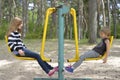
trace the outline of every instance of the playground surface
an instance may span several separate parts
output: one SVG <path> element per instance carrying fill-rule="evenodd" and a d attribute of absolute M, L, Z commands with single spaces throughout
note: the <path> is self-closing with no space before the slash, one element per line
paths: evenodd
<path fill-rule="evenodd" d="M 10 55 L 13 53 L 8 52 L 6 44 L 3 40 L 0 40 L 0 80 L 33 80 L 33 78 L 57 78 L 58 76 L 57 72 L 51 77 L 48 76 L 39 66 L 37 62 L 38 61 L 27 61 L 19 60 L 15 59 L 13 55 Z M 89 78 L 93 80 L 120 80 L 120 40 L 114 40 L 113 43 L 110 53 L 110 54 L 108 58 L 108 62 L 105 64 L 102 63 L 102 60 L 94 61 L 87 61 L 83 62 L 83 63 L 80 67 L 76 69 L 74 73 L 69 73 L 65 71 L 64 74 L 63 72 L 65 78 Z M 58 54 L 57 48 L 58 50 L 57 45 L 58 45 L 57 40 L 49 40 L 46 42 L 45 49 L 45 53 L 46 57 L 50 57 L 53 61 L 49 63 L 54 66 L 58 65 L 57 62 L 57 57 L 58 59 L 57 52 Z M 74 63 L 69 63 L 66 61 L 69 57 L 70 58 L 74 57 L 75 51 L 75 45 L 73 41 L 71 41 L 65 40 L 65 46 L 64 44 L 65 49 L 64 54 L 65 64 L 64 64 L 65 66 L 69 64 L 73 64 Z M 40 50 L 41 41 L 39 40 L 25 40 L 25 43 L 28 49 L 33 50 L 31 51 L 39 52 Z M 79 45 L 79 50 L 81 54 L 93 48 L 95 46 L 93 45 L 86 44 L 83 44 Z"/>

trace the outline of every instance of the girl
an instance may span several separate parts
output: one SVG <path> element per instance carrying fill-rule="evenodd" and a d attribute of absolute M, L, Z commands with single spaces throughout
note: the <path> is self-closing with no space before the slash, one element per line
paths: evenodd
<path fill-rule="evenodd" d="M 96 58 L 100 56 L 101 54 L 103 56 L 106 51 L 106 55 L 104 59 L 103 58 L 103 63 L 106 63 L 107 62 L 107 58 L 109 53 L 110 47 L 109 48 L 110 44 L 109 46 L 110 42 L 109 43 L 110 30 L 107 28 L 105 27 L 100 30 L 100 35 L 101 39 L 102 39 L 100 43 L 91 50 L 87 52 L 80 56 L 80 60 L 75 63 L 71 66 L 69 66 L 65 67 L 65 70 L 69 72 L 73 73 L 74 70 L 81 65 L 82 62 L 87 58 Z"/>
<path fill-rule="evenodd" d="M 23 27 L 22 20 L 18 17 L 16 17 L 11 21 L 7 35 L 8 37 L 8 45 L 13 53 L 17 56 L 28 57 L 35 58 L 36 59 L 38 63 L 46 73 L 50 76 L 52 76 L 58 69 L 58 67 L 54 67 L 54 68 L 46 62 L 44 60 L 43 62 L 40 56 L 38 56 L 40 55 L 27 49 L 22 40 L 21 41 L 21 37 L 22 25 Z"/>

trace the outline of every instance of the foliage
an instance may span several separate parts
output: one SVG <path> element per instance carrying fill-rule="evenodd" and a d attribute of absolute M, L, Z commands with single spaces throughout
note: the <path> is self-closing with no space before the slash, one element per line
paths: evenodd
<path fill-rule="evenodd" d="M 0 25 L 0 39 L 4 39 L 4 35 L 5 36 L 8 29 L 8 23 L 5 21 L 4 20 L 1 27 Z"/>
<path fill-rule="evenodd" d="M 34 23 L 31 21 L 29 21 L 29 33 L 28 31 L 25 38 L 29 39 L 40 38 L 42 37 L 43 26 L 39 25 L 41 26 L 36 26 L 37 29 L 34 31 L 35 27 Z"/>
<path fill-rule="evenodd" d="M 117 32 L 116 37 L 116 38 L 120 38 L 120 23 L 117 23 L 116 28 L 116 34 Z M 111 29 L 111 35 L 114 35 L 114 26 L 112 24 Z"/>
<path fill-rule="evenodd" d="M 25 25 L 25 26 L 27 30 L 25 30 L 24 34 L 26 34 L 25 38 L 29 39 L 38 38 L 42 38 L 44 26 L 45 16 L 46 10 L 47 8 L 52 6 L 53 7 L 57 6 L 62 3 L 61 2 L 62 0 L 49 0 L 49 3 L 48 0 L 26 0 L 27 4 L 28 5 L 24 5 L 23 0 L 1 0 L 0 7 L 0 39 L 4 39 L 4 36 L 7 31 L 8 28 L 8 24 L 13 17 L 16 16 L 20 16 L 27 25 Z M 77 13 L 77 23 L 80 22 L 82 23 L 80 24 L 78 24 L 78 32 L 81 33 L 77 35 L 83 35 L 82 36 L 82 38 L 79 36 L 80 37 L 79 39 L 87 39 L 89 38 L 88 33 L 89 29 L 88 31 L 89 24 L 88 23 L 89 18 L 88 9 L 88 1 L 90 0 L 80 0 L 84 2 L 83 3 L 78 0 L 63 0 L 65 2 L 70 5 L 70 7 L 76 8 L 75 9 Z M 58 23 L 56 19 L 58 19 L 58 15 L 57 13 L 54 15 L 50 16 L 48 26 L 47 33 L 47 37 L 48 39 L 52 39 L 57 37 L 57 31 Z M 73 21 L 71 19 L 68 15 L 66 21 L 69 21 L 67 22 L 65 22 L 65 38 L 70 39 L 74 39 L 74 29 L 71 30 L 71 26 Z M 115 24 L 117 25 L 117 38 L 120 38 L 120 23 L 119 23 Z M 114 34 L 114 30 L 113 21 L 112 23 L 113 16 L 111 16 L 111 27 L 112 35 Z M 100 5 L 100 12 L 99 14 L 101 18 L 102 16 L 102 7 L 101 3 L 99 3 Z M 106 9 L 105 11 L 107 14 L 107 10 L 108 12 L 106 5 L 107 7 L 107 0 L 104 0 Z M 120 16 L 120 12 L 119 8 L 116 12 L 118 15 L 119 16 Z M 120 21 L 120 19 L 118 16 L 116 19 L 117 23 L 118 22 Z M 103 24 L 103 20 L 101 20 L 100 28 Z M 112 0 L 110 0 L 110 8 L 112 5 Z M 83 14 L 80 13 L 80 9 L 83 10 Z M 79 8 L 81 7 L 80 4 L 83 4 L 83 8 Z M 108 17 L 108 16 L 109 15 L 105 14 L 107 20 Z M 112 9 L 111 7 L 111 12 L 109 13 L 114 14 L 112 13 Z M 31 5 L 31 9 L 29 8 Z M 83 19 L 83 23 L 82 21 L 81 19 Z M 25 10 L 26 8 L 27 10 L 27 11 Z M 80 29 L 81 31 L 81 32 L 79 31 Z M 93 32 L 92 34 L 94 34 Z M 97 6 L 98 8 L 98 5 Z M 92 12 L 92 9 L 91 10 Z M 83 18 L 80 18 L 81 17 Z M 25 18 L 27 19 L 24 19 Z M 91 19 L 92 21 L 92 18 Z M 28 21 L 25 21 L 26 20 Z"/>

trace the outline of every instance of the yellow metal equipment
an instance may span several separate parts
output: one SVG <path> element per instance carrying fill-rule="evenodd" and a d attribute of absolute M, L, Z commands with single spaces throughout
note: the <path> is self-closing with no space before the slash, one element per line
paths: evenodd
<path fill-rule="evenodd" d="M 44 54 L 45 44 L 46 38 L 47 28 L 49 15 L 50 15 L 57 10 L 54 9 L 56 8 L 48 8 L 46 12 L 46 16 L 44 26 L 44 30 L 43 35 L 41 48 L 40 53 L 40 57 L 41 55 L 42 60 L 49 62 L 52 60 L 50 59 L 45 57 Z"/>
<path fill-rule="evenodd" d="M 71 8 L 70 13 L 73 17 L 74 27 L 74 32 L 75 40 L 76 52 L 74 58 L 66 60 L 69 62 L 75 62 L 79 60 L 79 52 L 78 47 L 79 49 L 78 42 L 78 37 L 77 33 L 78 35 L 77 28 L 76 16 L 76 12 L 75 9 Z"/>
<path fill-rule="evenodd" d="M 36 60 L 33 58 L 25 57 L 21 57 L 17 56 L 14 55 L 14 56 L 16 59 L 25 60 Z M 9 37 L 5 36 L 5 40 L 8 45 L 8 38 Z M 11 52 L 10 48 L 7 44 L 8 48 L 8 51 Z"/>
<path fill-rule="evenodd" d="M 97 57 L 99 58 L 86 58 L 85 61 L 96 60 L 104 59 L 105 55 L 106 57 L 106 51 L 105 54 L 102 56 Z M 112 36 L 109 38 L 110 42 L 110 49 L 112 44 L 113 42 L 113 38 L 115 37 Z"/>
<path fill-rule="evenodd" d="M 50 59 L 45 57 L 44 54 L 45 45 L 46 37 L 47 28 L 49 15 L 50 15 L 57 10 L 55 9 L 57 8 L 48 8 L 47 13 L 46 11 L 46 16 L 45 20 L 44 29 L 43 35 L 41 48 L 40 53 L 42 60 L 50 62 L 52 60 Z M 76 13 L 75 9 L 71 8 L 70 13 L 73 17 L 74 29 L 75 43 L 76 49 L 76 53 L 74 58 L 72 59 L 68 59 L 68 62 L 75 62 L 79 60 L 79 56 L 78 47 L 78 41 L 77 28 L 76 17 Z"/>

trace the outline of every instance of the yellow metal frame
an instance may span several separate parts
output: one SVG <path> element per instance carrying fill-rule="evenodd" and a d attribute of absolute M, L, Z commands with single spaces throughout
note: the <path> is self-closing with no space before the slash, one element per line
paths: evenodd
<path fill-rule="evenodd" d="M 45 57 L 44 54 L 44 49 L 45 45 L 46 37 L 47 28 L 49 15 L 56 11 L 56 9 L 54 8 L 48 8 L 46 12 L 45 24 L 44 25 L 44 30 L 42 42 L 40 53 L 40 55 L 42 59 L 43 60 L 49 62 L 52 60 L 50 59 Z M 16 58 L 22 60 L 36 60 L 33 58 L 23 57 L 13 56 Z M 8 37 L 6 35 L 5 38 L 6 43 L 8 43 Z M 8 51 L 11 52 L 9 45 L 8 47 Z"/>
<path fill-rule="evenodd" d="M 76 52 L 74 58 L 66 60 L 69 62 L 75 62 L 79 60 L 79 52 L 78 47 L 79 49 L 78 42 L 78 34 L 77 27 L 76 16 L 76 12 L 74 8 L 71 8 L 70 13 L 73 17 L 74 27 L 74 32 L 75 40 Z"/>
<path fill-rule="evenodd" d="M 25 60 L 36 60 L 34 58 L 24 57 L 19 57 L 14 55 L 14 56 L 16 59 Z M 8 45 L 8 38 L 9 37 L 5 36 L 5 40 Z M 10 48 L 7 44 L 8 48 L 8 51 L 11 52 Z"/>
<path fill-rule="evenodd" d="M 42 43 L 40 51 L 40 55 L 43 61 L 51 62 L 50 61 L 52 60 L 50 59 L 45 57 L 44 53 L 45 45 L 46 38 L 47 28 L 49 16 L 57 10 L 54 8 L 48 8 L 46 12 L 46 16 L 44 26 L 44 30 L 43 34 Z M 76 16 L 76 12 L 74 8 L 71 8 L 70 13 L 73 17 L 74 29 L 75 42 L 76 52 L 74 58 L 66 60 L 69 62 L 75 62 L 79 60 L 79 52 L 78 48 L 79 48 L 78 44 L 78 40 L 77 27 Z M 92 60 L 96 60 L 103 59 L 106 55 L 105 53 L 104 55 L 97 58 L 88 58 L 84 60 L 86 61 Z M 23 60 L 36 60 L 34 58 L 22 57 L 15 56 L 15 58 Z M 111 36 L 110 39 L 110 47 L 111 47 L 113 40 L 113 36 Z M 5 38 L 6 43 L 8 43 L 8 38 L 6 35 Z M 8 51 L 11 52 L 9 45 L 8 47 Z"/>
<path fill-rule="evenodd" d="M 46 16 L 44 26 L 44 30 L 43 35 L 41 48 L 40 53 L 40 55 L 43 61 L 51 62 L 50 61 L 52 60 L 50 59 L 45 57 L 44 53 L 45 45 L 46 38 L 47 28 L 49 16 L 50 15 L 57 10 L 54 8 L 48 8 L 46 12 Z"/>
<path fill-rule="evenodd" d="M 85 61 L 96 60 L 104 59 L 106 55 L 106 51 L 105 54 L 102 56 L 97 57 L 99 58 L 89 58 L 85 59 Z M 110 42 L 110 49 L 111 47 L 113 42 L 113 38 L 115 37 L 112 36 L 109 38 Z"/>
<path fill-rule="evenodd" d="M 41 55 L 42 60 L 50 62 L 52 60 L 50 59 L 45 57 L 44 53 L 45 45 L 46 38 L 47 28 L 49 16 L 54 12 L 57 10 L 54 8 L 48 8 L 46 12 L 46 16 L 45 20 L 44 29 L 43 35 L 41 48 L 40 53 L 40 57 Z M 74 58 L 70 59 L 68 59 L 68 62 L 75 62 L 79 60 L 79 56 L 78 45 L 78 41 L 77 28 L 76 17 L 76 13 L 75 9 L 71 8 L 70 13 L 73 17 L 74 29 L 75 42 L 76 48 L 76 53 Z"/>

